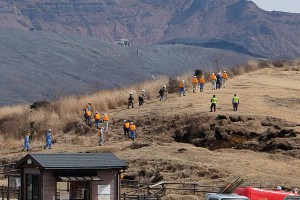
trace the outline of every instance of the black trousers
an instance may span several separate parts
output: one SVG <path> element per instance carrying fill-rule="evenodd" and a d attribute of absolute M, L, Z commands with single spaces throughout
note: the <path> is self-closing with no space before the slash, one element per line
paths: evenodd
<path fill-rule="evenodd" d="M 209 112 L 212 112 L 213 108 L 215 113 L 216 109 L 216 103 L 212 103 L 211 106 L 211 111 Z"/>

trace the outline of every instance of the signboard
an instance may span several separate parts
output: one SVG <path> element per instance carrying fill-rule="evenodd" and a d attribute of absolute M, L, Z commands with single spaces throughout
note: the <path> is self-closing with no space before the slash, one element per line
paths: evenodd
<path fill-rule="evenodd" d="M 69 196 L 70 198 L 69 192 L 63 191 L 62 191 L 58 194 L 60 194 L 60 200 L 69 200 Z"/>
<path fill-rule="evenodd" d="M 110 185 L 98 185 L 98 195 L 110 195 Z"/>

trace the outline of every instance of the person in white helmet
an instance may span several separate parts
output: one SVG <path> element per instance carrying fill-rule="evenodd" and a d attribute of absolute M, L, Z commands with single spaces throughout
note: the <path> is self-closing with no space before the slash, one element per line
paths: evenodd
<path fill-rule="evenodd" d="M 225 70 L 222 75 L 222 84 L 225 89 L 226 85 L 226 84 L 228 80 L 228 75 Z"/>
<path fill-rule="evenodd" d="M 162 101 L 164 100 L 165 93 L 167 93 L 166 86 L 164 86 L 159 90 L 158 94 L 159 92 L 159 100 Z"/>
<path fill-rule="evenodd" d="M 102 146 L 103 145 L 104 137 L 104 133 L 105 129 L 103 126 L 102 128 L 98 130 L 98 138 L 99 146 Z"/>
<path fill-rule="evenodd" d="M 128 110 L 131 104 L 132 108 L 134 108 L 133 102 L 134 100 L 132 92 L 129 94 L 128 103 Z"/>
<path fill-rule="evenodd" d="M 143 105 L 145 96 L 145 91 L 144 88 L 141 92 L 141 93 L 138 98 L 139 104 L 139 106 Z"/>
<path fill-rule="evenodd" d="M 46 134 L 46 146 L 45 144 L 44 149 L 48 148 L 51 149 L 52 147 L 51 131 L 51 129 L 49 129 Z"/>
<path fill-rule="evenodd" d="M 183 80 L 179 82 L 179 96 L 183 95 L 184 97 L 185 95 L 185 86 L 186 88 L 185 81 Z"/>
<path fill-rule="evenodd" d="M 214 73 L 212 73 L 211 76 L 210 80 L 211 82 L 212 90 L 215 90 L 216 88 L 216 83 L 217 79 Z"/>

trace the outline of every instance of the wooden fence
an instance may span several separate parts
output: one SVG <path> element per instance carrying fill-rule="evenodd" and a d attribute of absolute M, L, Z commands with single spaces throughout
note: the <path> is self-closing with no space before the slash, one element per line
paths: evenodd
<path fill-rule="evenodd" d="M 18 188 L 12 187 L 14 188 L 3 186 L 1 186 L 0 191 L 0 196 L 1 200 L 18 200 L 22 199 L 20 197 L 20 189 Z"/>

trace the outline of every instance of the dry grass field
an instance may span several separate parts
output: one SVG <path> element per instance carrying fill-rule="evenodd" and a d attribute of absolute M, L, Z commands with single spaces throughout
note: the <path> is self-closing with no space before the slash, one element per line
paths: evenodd
<path fill-rule="evenodd" d="M 237 71 L 230 71 L 228 85 L 220 90 L 211 90 L 209 82 L 205 85 L 204 92 L 193 93 L 189 87 L 186 96 L 181 97 L 177 94 L 168 94 L 164 101 L 159 101 L 156 97 L 159 87 L 167 84 L 167 78 L 162 78 L 157 81 L 142 84 L 125 89 L 136 93 L 145 88 L 147 95 L 146 104 L 138 107 L 136 94 L 135 108 L 127 109 L 126 103 L 128 95 L 122 90 L 98 93 L 88 97 L 71 97 L 52 103 L 46 108 L 31 111 L 25 106 L 20 106 L 8 108 L 4 107 L 0 109 L 1 133 L 0 146 L 0 156 L 3 162 L 15 161 L 27 153 L 22 152 L 23 136 L 26 132 L 30 121 L 35 121 L 35 138 L 31 144 L 32 152 L 112 152 L 130 165 L 124 176 L 151 183 L 155 177 L 160 180 L 184 182 L 193 182 L 212 185 L 221 185 L 238 177 L 247 179 L 245 185 L 260 186 L 271 188 L 280 185 L 289 188 L 300 187 L 299 173 L 300 168 L 300 66 L 298 61 L 282 67 L 275 67 L 271 65 L 259 70 L 244 70 L 237 76 L 230 76 Z M 82 107 L 89 101 L 93 101 L 92 107 L 94 111 L 98 110 L 102 117 L 105 111 L 110 117 L 109 129 L 105 133 L 104 146 L 97 146 L 97 129 L 84 125 L 82 117 Z M 132 120 L 137 126 L 137 137 L 135 142 L 125 138 L 123 132 L 123 119 Z M 43 137 L 47 128 L 52 128 L 54 144 L 52 150 L 41 150 L 44 143 Z M 240 103 L 238 112 L 233 112 L 231 102 L 234 93 L 240 97 Z M 210 99 L 214 93 L 218 99 L 217 112 L 210 112 Z M 171 195 L 165 199 L 180 199 L 180 197 Z M 186 81 L 191 77 L 183 77 Z"/>

